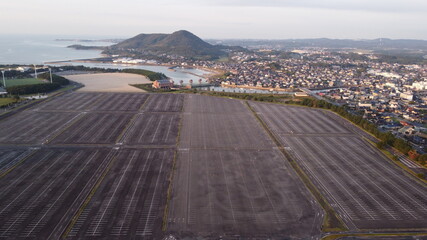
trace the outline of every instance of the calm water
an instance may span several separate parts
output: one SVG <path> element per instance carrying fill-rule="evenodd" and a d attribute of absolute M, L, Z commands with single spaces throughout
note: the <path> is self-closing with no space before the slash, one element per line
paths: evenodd
<path fill-rule="evenodd" d="M 184 85 L 188 84 L 190 80 L 193 80 L 193 85 L 199 85 L 199 79 L 202 79 L 202 85 L 207 84 L 206 79 L 200 76 L 209 73 L 203 70 L 195 69 L 191 69 L 179 68 L 171 69 L 166 66 L 140 65 L 115 64 L 103 63 L 87 63 L 75 62 L 71 62 L 66 64 L 77 65 L 82 65 L 88 67 L 110 68 L 117 69 L 126 69 L 130 68 L 137 69 L 144 69 L 156 72 L 159 72 L 164 74 L 173 80 L 177 85 L 182 79 Z"/>
<path fill-rule="evenodd" d="M 210 87 L 203 87 L 202 90 L 212 91 L 219 92 L 224 92 L 243 93 L 250 93 L 269 94 L 286 94 L 290 95 L 295 93 L 293 92 L 275 91 L 261 90 L 255 89 L 237 88 L 230 88 L 216 87 L 212 86 Z"/>
<path fill-rule="evenodd" d="M 101 51 L 89 50 L 77 50 L 65 47 L 74 44 L 105 46 L 112 44 L 105 42 L 97 42 L 83 43 L 71 41 L 55 41 L 55 39 L 106 39 L 104 38 L 83 36 L 77 37 L 64 36 L 28 35 L 0 35 L 0 64 L 43 64 L 44 62 L 66 60 L 93 58 L 101 57 Z"/>

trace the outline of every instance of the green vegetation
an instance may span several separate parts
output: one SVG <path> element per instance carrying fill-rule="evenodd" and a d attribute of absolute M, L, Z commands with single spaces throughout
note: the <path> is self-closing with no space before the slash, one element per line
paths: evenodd
<path fill-rule="evenodd" d="M 204 91 L 200 91 L 199 93 L 203 95 L 216 96 L 233 98 L 238 99 L 251 100 L 256 101 L 269 102 L 282 103 L 292 98 L 294 96 L 290 94 L 275 94 L 277 95 L 269 94 L 260 94 L 238 93 L 224 92 Z"/>
<path fill-rule="evenodd" d="M 417 160 L 420 164 L 425 165 L 427 161 L 427 154 L 424 154 L 420 155 L 417 159 Z"/>
<path fill-rule="evenodd" d="M 72 48 L 78 50 L 104 50 L 105 48 L 106 47 L 98 46 L 87 46 L 79 44 L 75 44 L 73 45 L 67 46 L 67 48 Z"/>
<path fill-rule="evenodd" d="M 270 69 L 277 71 L 275 70 L 281 70 L 281 65 L 279 63 L 275 62 L 271 63 L 267 65 L 271 68 Z"/>
<path fill-rule="evenodd" d="M 140 57 L 154 55 L 175 55 L 202 60 L 212 60 L 220 58 L 228 54 L 224 50 L 225 46 L 215 46 L 208 43 L 191 33 L 182 29 L 181 31 L 177 31 L 171 34 L 141 34 L 106 48 L 102 53 L 111 55 L 116 54 L 123 56 Z"/>
<path fill-rule="evenodd" d="M 423 173 L 418 173 L 417 176 L 418 177 L 421 179 L 424 179 L 425 178 L 425 174 Z"/>
<path fill-rule="evenodd" d="M 143 90 L 144 90 L 148 92 L 172 92 L 176 90 L 162 89 L 157 89 L 152 87 L 152 84 L 148 83 L 150 84 L 131 84 L 129 85 Z"/>
<path fill-rule="evenodd" d="M 376 143 L 377 148 L 381 149 L 385 149 L 387 145 L 388 144 L 384 141 L 380 141 Z"/>
<path fill-rule="evenodd" d="M 364 239 L 371 239 L 369 238 L 376 239 L 385 239 L 379 237 L 386 237 L 391 239 L 392 237 L 401 236 L 427 236 L 427 234 L 425 233 L 413 233 L 407 232 L 409 233 L 365 233 L 345 234 L 334 234 L 328 235 L 322 238 L 322 240 L 333 240 L 340 239 L 344 237 L 364 237 Z"/>
<path fill-rule="evenodd" d="M 147 70 L 141 69 L 125 69 L 121 70 L 119 69 L 110 69 L 93 67 L 77 66 L 62 66 L 60 67 L 62 70 L 69 71 L 73 70 L 76 71 L 87 71 L 91 72 L 112 73 L 121 72 L 126 73 L 130 73 L 142 75 L 147 77 L 152 81 L 163 79 L 167 79 L 167 76 L 162 73 L 155 72 Z M 55 68 L 55 70 L 59 70 L 59 68 Z"/>
<path fill-rule="evenodd" d="M 9 94 L 16 95 L 21 95 L 39 93 L 44 93 L 52 91 L 60 88 L 61 86 L 60 84 L 56 83 L 40 83 L 42 84 L 24 85 L 8 87 L 6 88 Z"/>
<path fill-rule="evenodd" d="M 17 86 L 27 85 L 40 84 L 44 83 L 45 82 L 41 79 L 31 78 L 22 78 L 18 79 L 5 79 L 7 88 Z M 1 80 L 1 82 L 3 86 L 3 82 Z"/>
<path fill-rule="evenodd" d="M 16 102 L 19 101 L 15 98 L 0 98 L 0 108 Z"/>
<path fill-rule="evenodd" d="M 379 51 L 379 53 L 384 53 L 378 55 L 378 62 L 394 63 L 405 64 L 425 64 L 427 63 L 427 59 L 423 58 L 424 54 L 414 54 L 408 53 L 394 52 L 390 53 L 389 51 Z"/>
<path fill-rule="evenodd" d="M 61 85 L 62 86 L 68 85 L 69 84 L 69 80 L 61 76 L 54 74 L 52 74 L 52 81 L 53 83 L 57 83 Z M 48 73 L 43 73 L 39 75 L 39 77 L 44 79 L 50 82 L 50 74 Z"/>
<path fill-rule="evenodd" d="M 142 69 L 123 69 L 122 72 L 126 73 L 130 73 L 135 74 L 142 75 L 147 77 L 152 81 L 164 79 L 167 79 L 167 77 L 165 74 L 151 71 Z"/>

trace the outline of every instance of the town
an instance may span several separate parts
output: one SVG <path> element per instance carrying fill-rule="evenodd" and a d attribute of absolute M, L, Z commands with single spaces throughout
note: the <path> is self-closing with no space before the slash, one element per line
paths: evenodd
<path fill-rule="evenodd" d="M 374 54 L 358 53 L 346 51 L 333 52 L 326 49 L 311 49 L 297 50 L 290 52 L 280 52 L 264 49 L 253 52 L 233 52 L 230 62 L 200 61 L 193 61 L 184 58 L 178 59 L 170 55 L 170 60 L 162 63 L 173 65 L 206 69 L 211 69 L 224 73 L 210 78 L 210 83 L 217 86 L 240 88 L 260 88 L 274 90 L 296 92 L 303 90 L 319 99 L 323 99 L 335 104 L 348 107 L 353 113 L 362 114 L 364 118 L 375 124 L 383 131 L 389 131 L 398 137 L 408 140 L 419 153 L 425 153 L 427 145 L 427 133 L 425 112 L 427 108 L 427 66 L 420 64 L 408 64 L 380 62 Z"/>

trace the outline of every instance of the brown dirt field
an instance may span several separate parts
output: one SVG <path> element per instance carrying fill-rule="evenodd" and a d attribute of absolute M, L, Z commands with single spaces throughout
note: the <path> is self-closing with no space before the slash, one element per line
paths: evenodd
<path fill-rule="evenodd" d="M 145 92 L 145 91 L 128 85 L 131 84 L 139 84 L 152 83 L 147 77 L 135 74 L 123 73 L 97 73 L 95 74 L 86 74 L 70 75 L 64 76 L 69 80 L 81 83 L 86 86 L 77 91 L 92 92 Z"/>

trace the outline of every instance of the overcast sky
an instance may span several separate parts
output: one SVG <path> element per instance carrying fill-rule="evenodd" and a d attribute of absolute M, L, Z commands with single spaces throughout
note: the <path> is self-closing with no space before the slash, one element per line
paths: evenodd
<path fill-rule="evenodd" d="M 170 33 L 174 31 L 185 29 L 190 31 L 202 38 L 217 38 L 283 39 L 298 38 L 317 38 L 321 37 L 362 39 L 387 38 L 427 39 L 427 0 L 173 0 L 56 0 L 1 0 L 0 7 L 0 25 L 2 33 L 11 34 L 25 34 L 80 35 L 96 35 L 126 37 L 130 37 L 140 33 Z"/>

